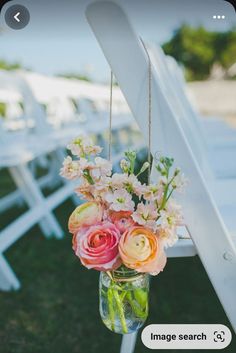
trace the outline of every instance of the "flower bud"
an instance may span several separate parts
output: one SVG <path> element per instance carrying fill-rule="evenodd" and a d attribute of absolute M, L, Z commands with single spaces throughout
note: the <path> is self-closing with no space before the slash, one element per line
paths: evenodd
<path fill-rule="evenodd" d="M 103 211 L 101 206 L 98 203 L 94 202 L 86 202 L 77 207 L 72 213 L 70 217 L 68 222 L 68 226 L 70 233 L 74 234 L 74 233 L 78 232 L 81 227 L 93 225 L 102 220 Z"/>
<path fill-rule="evenodd" d="M 124 173 L 127 173 L 129 171 L 130 165 L 129 161 L 125 160 L 127 159 L 122 159 L 120 162 L 120 166 Z"/>
<path fill-rule="evenodd" d="M 140 170 L 139 174 L 143 173 L 145 171 L 149 168 L 150 165 L 149 162 L 145 162 Z"/>

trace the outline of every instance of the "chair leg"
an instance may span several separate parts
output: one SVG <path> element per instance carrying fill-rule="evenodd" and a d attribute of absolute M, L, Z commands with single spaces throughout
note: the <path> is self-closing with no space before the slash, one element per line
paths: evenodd
<path fill-rule="evenodd" d="M 13 167 L 9 168 L 10 173 L 15 183 L 20 191 L 20 193 L 28 206 L 32 208 L 35 204 L 35 199 L 30 191 L 28 185 L 27 187 L 26 183 L 18 169 L 18 167 Z M 47 223 L 43 220 L 39 221 L 39 226 L 42 232 L 45 236 L 46 237 L 50 237 L 51 235 L 51 230 Z"/>
<path fill-rule="evenodd" d="M 8 263 L 5 258 L 1 253 L 0 256 L 0 290 L 7 291 L 14 290 L 18 290 L 20 287 L 20 283 L 15 274 Z"/>
<path fill-rule="evenodd" d="M 120 353 L 133 353 L 134 351 L 135 346 L 137 337 L 137 332 L 134 332 L 134 333 L 123 335 L 122 340 L 121 346 Z"/>
<path fill-rule="evenodd" d="M 27 202 L 30 207 L 40 204 L 44 203 L 44 197 L 39 187 L 29 171 L 26 165 L 18 165 L 20 166 L 10 168 L 11 175 L 13 176 L 14 180 L 18 186 L 21 190 L 23 195 Z M 49 235 L 54 234 L 56 238 L 62 238 L 64 233 L 62 229 L 57 221 L 55 217 L 52 213 L 47 214 L 40 223 L 40 226 L 46 237 L 51 236 Z"/>
<path fill-rule="evenodd" d="M 55 163 L 57 166 L 57 173 L 58 173 L 62 165 L 64 158 L 66 158 L 67 154 L 66 155 L 65 149 L 61 148 L 59 149 L 57 149 L 54 153 L 54 159 Z M 81 204 L 81 201 L 78 196 L 77 197 L 73 191 L 73 194 L 71 195 L 71 199 L 75 206 L 79 206 L 77 205 Z M 62 178 L 63 183 L 66 184 L 70 183 L 71 182 L 66 179 Z"/>

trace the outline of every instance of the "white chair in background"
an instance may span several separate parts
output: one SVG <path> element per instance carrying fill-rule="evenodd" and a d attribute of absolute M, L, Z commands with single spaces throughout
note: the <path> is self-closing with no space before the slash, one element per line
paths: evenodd
<path fill-rule="evenodd" d="M 192 151 L 191 144 L 181 126 L 162 89 L 157 75 L 154 70 L 152 77 L 152 129 L 151 148 L 153 155 L 158 151 L 175 158 L 175 162 L 184 172 L 190 180 L 190 184 L 185 194 L 181 198 L 185 217 L 185 221 L 197 251 L 226 313 L 232 325 L 236 330 L 236 309 L 235 304 L 236 278 L 235 274 L 236 266 L 236 252 L 234 240 L 225 225 L 214 199 L 215 194 L 209 193 L 209 187 L 202 173 L 201 168 Z M 120 6 L 112 1 L 99 1 L 88 6 L 86 15 L 94 33 L 114 73 L 122 91 L 147 141 L 148 133 L 148 124 L 145 118 L 148 113 L 148 58 L 141 42 L 131 26 L 128 18 Z M 136 335 L 124 335 L 122 346 L 122 353 L 130 353 L 133 349 Z M 186 255 L 184 247 L 178 252 L 178 256 Z M 122 60 L 119 56 L 122 52 Z"/>
<path fill-rule="evenodd" d="M 0 99 L 6 102 L 6 116 L 2 122 L 0 133 L 2 147 L 1 154 L 1 162 L 4 166 L 4 159 L 7 164 L 14 165 L 15 161 L 18 161 L 20 153 L 17 151 L 22 149 L 31 155 L 31 161 L 35 160 L 34 156 L 37 155 L 37 163 L 45 166 L 46 161 L 43 157 L 43 152 L 47 153 L 55 149 L 55 142 L 48 138 L 48 133 L 50 133 L 50 127 L 45 124 L 44 118 L 44 114 L 41 108 L 35 101 L 31 91 L 26 83 L 19 73 L 11 72 L 6 72 L 2 70 L 0 72 Z M 13 91 L 15 94 L 15 98 L 14 103 L 21 106 L 20 116 L 16 116 L 15 119 L 9 114 L 8 103 L 12 104 L 2 94 L 4 86 L 6 95 L 12 96 Z M 17 191 L 0 200 L 0 212 L 8 208 L 22 196 L 19 188 Z M 52 175 L 46 175 L 38 180 L 40 186 L 43 186 L 49 183 L 50 177 L 52 180 Z M 19 122 L 16 126 L 14 125 L 15 121 Z M 32 168 L 33 163 L 32 161 L 31 166 Z M 11 122 L 9 127 L 9 121 Z"/>
<path fill-rule="evenodd" d="M 44 197 L 39 184 L 32 174 L 29 168 L 29 162 L 41 156 L 52 153 L 57 148 L 44 121 L 42 121 L 43 115 L 28 86 L 22 78 L 15 73 L 0 72 L 0 87 L 17 89 L 21 94 L 23 98 L 26 121 L 24 131 L 9 132 L 5 130 L 1 129 L 0 167 L 8 169 L 21 195 L 30 209 L 20 216 L 0 232 L 0 289 L 5 290 L 18 289 L 20 285 L 19 281 L 4 257 L 3 253 L 28 230 L 35 224 L 39 223 L 43 233 L 48 237 L 53 235 L 58 238 L 63 237 L 63 231 L 52 211 L 73 193 L 73 184 L 67 184 L 51 194 L 47 197 Z M 13 203 L 18 196 L 15 192 L 14 195 L 10 195 L 8 199 L 8 203 Z M 28 127 L 28 121 L 33 120 L 33 127 Z M 3 200 L 3 202 L 7 200 L 8 194 Z"/>
<path fill-rule="evenodd" d="M 58 77 L 49 77 L 30 72 L 22 72 L 22 74 L 27 81 L 38 101 L 45 106 L 50 124 L 53 126 L 54 134 L 63 145 L 71 139 L 75 134 L 76 129 L 78 136 L 82 128 L 85 133 L 96 136 L 98 143 L 102 145 L 105 150 L 107 143 L 105 137 L 105 133 L 108 129 L 109 125 L 109 87 L 105 85 L 101 85 L 82 81 L 75 79 L 70 79 Z M 134 120 L 127 109 L 122 96 L 116 87 L 113 88 L 113 110 L 114 114 L 112 128 L 113 138 L 115 141 L 114 145 L 117 146 L 115 153 L 121 150 L 123 146 L 122 139 L 120 135 L 121 130 L 126 131 L 127 135 L 130 139 L 129 143 L 132 144 L 132 130 Z"/>
<path fill-rule="evenodd" d="M 23 118 L 21 131 L 8 131 L 6 126 L 1 126 L 0 168 L 8 168 L 18 189 L 2 198 L 0 202 L 0 211 L 2 212 L 18 202 L 22 197 L 30 208 L 26 212 L 1 231 L 0 236 L 0 289 L 7 290 L 19 288 L 20 284 L 14 273 L 4 257 L 3 253 L 37 222 L 46 236 L 54 235 L 58 238 L 63 237 L 63 231 L 51 211 L 59 205 L 67 198 L 72 196 L 74 202 L 78 204 L 79 200 L 74 195 L 73 191 L 74 187 L 73 183 L 65 181 L 62 187 L 45 198 L 42 193 L 41 187 L 52 185 L 58 178 L 59 169 L 65 154 L 65 145 L 73 138 L 81 133 L 96 136 L 105 147 L 107 143 L 103 134 L 108 130 L 109 124 L 108 115 L 95 109 L 92 115 L 92 109 L 82 112 L 87 115 L 83 124 L 71 115 L 70 121 L 61 119 L 61 123 L 55 128 L 49 124 L 45 111 L 40 103 L 36 101 L 34 94 L 25 80 L 25 73 L 8 72 L 0 71 L 0 87 L 17 91 L 23 102 L 25 116 Z M 35 179 L 30 167 L 30 163 L 43 158 L 42 162 L 47 164 L 51 172 L 39 180 Z M 130 117 L 117 115 L 117 119 L 114 119 L 113 130 L 114 134 L 121 129 L 127 130 L 128 136 L 131 121 Z M 60 100 L 61 104 L 68 108 L 69 97 L 66 90 L 64 98 Z M 118 163 L 120 156 L 119 152 L 114 154 L 112 159 Z M 95 97 L 93 103 L 96 108 L 96 102 L 101 102 L 101 97 Z M 116 142 L 124 148 L 122 139 Z M 54 81 L 51 77 L 50 82 L 54 85 Z M 66 79 L 63 83 L 68 87 Z M 50 156 L 50 161 L 47 160 L 46 156 Z M 41 80 L 42 89 L 44 80 Z M 56 95 L 55 89 L 52 94 Z"/>
<path fill-rule="evenodd" d="M 23 184 L 24 184 L 19 173 L 15 172 L 14 165 L 21 160 L 22 150 L 29 155 L 31 160 L 41 156 L 54 150 L 55 146 L 54 142 L 48 137 L 48 127 L 43 119 L 43 113 L 40 108 L 34 100 L 32 93 L 25 81 L 21 76 L 13 72 L 0 71 L 0 84 L 1 88 L 18 90 L 18 92 L 21 96 L 22 100 L 22 104 L 24 107 L 24 113 L 22 117 L 24 128 L 19 131 L 8 131 L 7 128 L 2 127 L 1 132 L 1 149 L 0 153 L 1 159 L 1 168 L 5 165 L 7 166 L 14 180 L 26 200 L 34 197 L 34 190 L 32 192 L 32 196 L 28 195 L 27 190 L 24 189 Z M 58 225 L 54 227 L 54 231 L 59 234 L 59 227 Z M 56 224 L 57 223 L 54 216 L 49 215 L 49 218 L 54 219 Z M 53 231 L 49 226 L 47 232 Z M 6 117 L 6 125 L 8 121 L 8 117 Z M 24 160 L 24 152 L 23 154 L 23 162 Z M 2 202 L 3 208 L 4 206 L 4 202 Z"/>

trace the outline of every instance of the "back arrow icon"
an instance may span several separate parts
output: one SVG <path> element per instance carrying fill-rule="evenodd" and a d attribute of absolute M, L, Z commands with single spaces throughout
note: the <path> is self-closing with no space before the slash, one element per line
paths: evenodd
<path fill-rule="evenodd" d="M 20 19 L 18 18 L 20 14 L 20 12 L 18 12 L 14 17 L 14 19 L 18 22 L 20 22 Z"/>

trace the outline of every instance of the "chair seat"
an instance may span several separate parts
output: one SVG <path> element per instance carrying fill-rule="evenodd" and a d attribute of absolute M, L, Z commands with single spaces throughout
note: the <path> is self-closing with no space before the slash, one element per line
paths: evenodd
<path fill-rule="evenodd" d="M 166 252 L 168 257 L 186 257 L 195 256 L 197 253 L 196 247 L 194 245 L 191 239 L 183 238 L 185 239 L 179 239 L 177 243 L 172 247 L 167 249 L 167 251 Z"/>
<path fill-rule="evenodd" d="M 226 226 L 230 233 L 233 237 L 236 237 L 236 206 L 226 205 L 221 207 L 220 208 L 220 213 L 223 219 Z"/>

